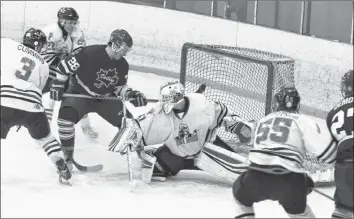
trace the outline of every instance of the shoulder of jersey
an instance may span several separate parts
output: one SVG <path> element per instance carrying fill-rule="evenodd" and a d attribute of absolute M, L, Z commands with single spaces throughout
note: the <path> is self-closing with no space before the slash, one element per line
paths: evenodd
<path fill-rule="evenodd" d="M 205 96 L 205 95 L 198 93 L 192 93 L 184 95 L 190 100 L 190 104 L 197 105 L 204 105 L 208 103 L 208 101 L 206 97 Z"/>
<path fill-rule="evenodd" d="M 84 34 L 83 30 L 77 27 L 76 27 L 71 34 L 71 37 L 75 38 L 79 38 L 83 36 Z"/>
<path fill-rule="evenodd" d="M 105 47 L 106 49 L 105 45 L 90 45 L 85 47 L 81 50 L 80 54 L 81 53 L 90 54 L 94 54 L 95 56 L 98 55 L 99 52 L 103 53 L 101 52 L 105 51 Z"/>
<path fill-rule="evenodd" d="M 51 40 L 54 41 L 62 39 L 62 31 L 58 25 L 57 23 L 52 23 L 54 24 L 51 24 L 43 28 L 42 30 L 45 34 L 47 38 L 51 37 Z"/>

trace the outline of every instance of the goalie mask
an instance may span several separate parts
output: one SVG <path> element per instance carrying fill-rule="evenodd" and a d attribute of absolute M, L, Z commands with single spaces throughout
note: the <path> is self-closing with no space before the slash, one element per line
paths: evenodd
<path fill-rule="evenodd" d="M 292 87 L 290 88 L 282 88 L 275 94 L 273 102 L 272 107 L 273 112 L 278 111 L 293 111 L 298 112 L 300 107 L 300 97 L 298 92 L 296 88 Z"/>
<path fill-rule="evenodd" d="M 178 102 L 184 98 L 185 89 L 183 85 L 177 81 L 172 81 L 174 82 L 168 82 L 168 83 L 161 86 L 160 89 L 160 102 L 162 106 L 165 113 L 167 114 L 171 112 L 174 107 Z"/>
<path fill-rule="evenodd" d="M 341 91 L 344 98 L 345 96 L 345 98 L 353 96 L 353 70 L 351 70 L 347 72 L 342 76 L 341 83 Z"/>

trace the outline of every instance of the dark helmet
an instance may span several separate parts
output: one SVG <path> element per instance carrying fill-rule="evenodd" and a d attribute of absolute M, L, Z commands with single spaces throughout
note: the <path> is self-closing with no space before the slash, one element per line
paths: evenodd
<path fill-rule="evenodd" d="M 300 96 L 296 88 L 294 87 L 285 87 L 281 89 L 275 94 L 273 102 L 273 111 L 283 111 L 281 110 L 288 111 L 298 111 L 300 107 Z"/>
<path fill-rule="evenodd" d="M 353 70 L 349 70 L 349 71 L 345 73 L 342 77 L 341 82 L 341 90 L 343 97 L 348 97 L 353 96 Z"/>
<path fill-rule="evenodd" d="M 58 19 L 68 20 L 77 21 L 78 21 L 79 17 L 79 16 L 75 9 L 71 7 L 63 7 L 58 11 L 57 15 Z"/>
<path fill-rule="evenodd" d="M 129 33 L 125 30 L 121 29 L 116 29 L 118 30 L 115 30 L 111 33 L 110 38 L 108 43 L 110 46 L 113 42 L 116 46 L 120 47 L 124 42 L 129 48 L 132 48 L 133 44 L 133 40 Z"/>
<path fill-rule="evenodd" d="M 37 52 L 41 51 L 45 43 L 46 44 L 47 42 L 46 35 L 39 29 L 30 28 L 30 29 L 26 31 L 23 37 L 23 42 L 21 43 L 28 47 L 37 51 Z"/>

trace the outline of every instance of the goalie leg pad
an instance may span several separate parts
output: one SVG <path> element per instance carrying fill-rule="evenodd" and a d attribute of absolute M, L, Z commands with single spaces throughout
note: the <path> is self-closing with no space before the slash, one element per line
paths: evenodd
<path fill-rule="evenodd" d="M 128 117 L 123 117 L 122 120 L 121 128 L 120 129 L 109 144 L 109 151 L 116 152 L 123 154 L 125 154 L 126 153 L 128 148 L 130 147 L 131 151 L 133 151 L 137 150 L 140 145 L 139 144 L 142 137 L 142 130 L 134 119 L 126 118 Z"/>
<path fill-rule="evenodd" d="M 141 180 L 146 183 L 150 183 L 152 178 L 153 172 L 155 165 L 156 161 L 156 157 L 153 155 L 142 150 L 141 150 L 137 152 L 139 157 L 141 161 Z"/>
<path fill-rule="evenodd" d="M 248 167 L 248 160 L 240 155 L 217 146 L 210 143 L 205 143 L 203 150 L 199 156 L 196 161 L 196 166 L 201 169 L 212 174 L 225 179 L 229 182 L 233 183 Z"/>

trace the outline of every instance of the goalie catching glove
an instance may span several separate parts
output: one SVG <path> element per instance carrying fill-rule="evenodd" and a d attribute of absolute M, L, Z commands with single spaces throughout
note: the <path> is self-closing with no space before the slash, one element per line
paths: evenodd
<path fill-rule="evenodd" d="M 236 135 L 241 143 L 244 144 L 252 144 L 253 139 L 254 135 L 255 124 L 254 120 L 252 120 L 248 122 L 242 120 L 239 116 L 235 115 L 230 115 L 232 116 L 228 116 L 223 119 L 223 124 L 225 128 L 225 130 Z"/>

